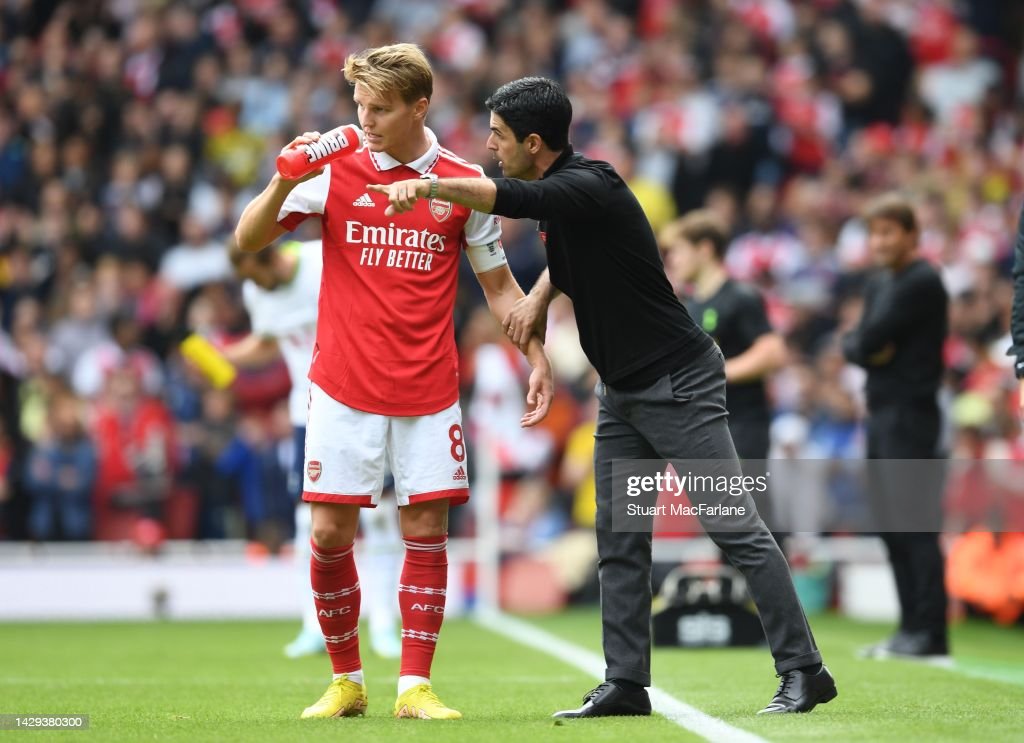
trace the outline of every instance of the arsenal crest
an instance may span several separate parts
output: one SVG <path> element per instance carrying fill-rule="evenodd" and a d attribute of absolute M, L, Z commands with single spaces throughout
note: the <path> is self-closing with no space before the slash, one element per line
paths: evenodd
<path fill-rule="evenodd" d="M 307 465 L 307 474 L 311 482 L 315 482 L 319 480 L 322 470 L 321 462 L 316 460 L 310 460 Z"/>
<path fill-rule="evenodd" d="M 445 201 L 435 198 L 429 200 L 429 209 L 431 214 L 438 222 L 442 222 L 451 216 L 453 208 L 451 202 Z"/>

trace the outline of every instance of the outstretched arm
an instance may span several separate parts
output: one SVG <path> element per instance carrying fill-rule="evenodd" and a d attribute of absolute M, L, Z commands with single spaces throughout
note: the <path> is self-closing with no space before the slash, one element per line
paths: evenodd
<path fill-rule="evenodd" d="M 595 171 L 561 171 L 540 180 L 526 181 L 513 178 L 439 178 L 436 198 L 467 206 L 477 211 L 515 218 L 547 219 L 554 216 L 577 217 L 593 214 L 603 207 L 602 195 L 607 191 L 607 180 Z M 367 190 L 387 195 L 391 204 L 385 212 L 389 216 L 410 211 L 419 199 L 429 197 L 432 182 L 427 179 L 409 179 L 390 184 L 367 184 Z"/>
<path fill-rule="evenodd" d="M 488 178 L 440 178 L 436 198 L 462 205 L 483 213 L 493 213 L 497 190 L 494 181 Z M 432 185 L 430 180 L 422 179 L 410 179 L 386 185 L 382 184 L 368 184 L 366 189 L 389 196 L 390 205 L 385 212 L 386 217 L 410 211 L 419 199 L 428 197 Z"/>
<path fill-rule="evenodd" d="M 224 347 L 222 351 L 225 358 L 237 367 L 244 368 L 258 368 L 268 365 L 279 357 L 280 353 L 277 341 L 273 338 L 252 333 L 240 340 Z"/>

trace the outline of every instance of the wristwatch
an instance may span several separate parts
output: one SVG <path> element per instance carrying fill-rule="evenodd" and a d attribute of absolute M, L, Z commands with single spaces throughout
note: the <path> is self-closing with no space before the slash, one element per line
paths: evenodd
<path fill-rule="evenodd" d="M 427 198 L 434 198 L 437 196 L 439 189 L 439 178 L 437 174 L 433 172 L 428 172 L 420 176 L 420 180 L 429 180 L 431 183 L 429 193 Z"/>

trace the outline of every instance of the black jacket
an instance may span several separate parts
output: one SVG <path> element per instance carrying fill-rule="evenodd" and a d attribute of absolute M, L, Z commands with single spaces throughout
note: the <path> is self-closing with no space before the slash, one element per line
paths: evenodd
<path fill-rule="evenodd" d="M 869 410 L 877 405 L 895 402 L 934 401 L 941 382 L 944 366 L 942 352 L 948 326 L 948 296 L 938 273 L 926 260 L 918 259 L 899 272 L 882 271 L 871 279 L 866 287 L 863 314 L 858 327 L 842 338 L 843 351 L 848 360 L 865 368 L 868 372 L 867 391 Z"/>
<path fill-rule="evenodd" d="M 535 219 L 546 250 L 551 283 L 573 301 L 582 348 L 604 382 L 612 386 L 664 364 L 666 357 L 696 356 L 710 349 L 712 341 L 693 321 L 671 289 L 650 224 L 632 192 L 610 164 L 575 154 L 570 147 L 562 153 L 539 181 L 496 178 L 497 194 L 492 212 L 506 217 Z"/>
<path fill-rule="evenodd" d="M 1006 354 L 1017 357 L 1014 367 L 1017 379 L 1024 379 L 1024 207 L 1019 219 L 1015 248 L 1014 262 L 1012 272 L 1014 287 L 1011 321 L 1011 327 L 1012 345 Z"/>

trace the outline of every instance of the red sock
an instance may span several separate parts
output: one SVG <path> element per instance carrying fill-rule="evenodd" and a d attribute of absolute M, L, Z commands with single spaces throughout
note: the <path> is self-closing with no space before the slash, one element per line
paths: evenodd
<path fill-rule="evenodd" d="M 311 540 L 311 582 L 315 606 L 333 668 L 333 673 L 347 673 L 362 669 L 359 650 L 358 625 L 361 595 L 352 544 L 336 548 L 319 548 Z"/>
<path fill-rule="evenodd" d="M 447 571 L 446 536 L 404 539 L 406 550 L 404 564 L 399 587 L 399 601 L 403 627 L 402 636 L 401 676 L 413 675 L 429 678 L 432 661 L 443 618 L 446 597 Z"/>

